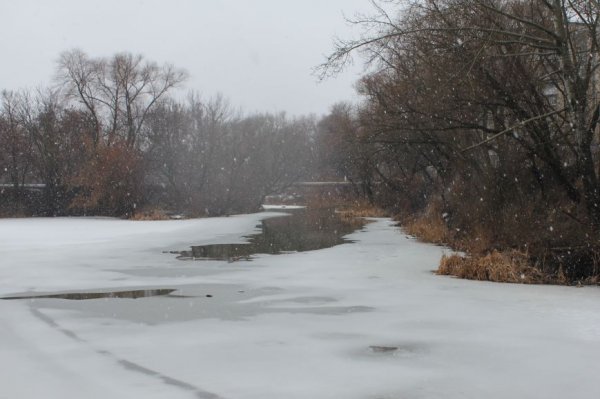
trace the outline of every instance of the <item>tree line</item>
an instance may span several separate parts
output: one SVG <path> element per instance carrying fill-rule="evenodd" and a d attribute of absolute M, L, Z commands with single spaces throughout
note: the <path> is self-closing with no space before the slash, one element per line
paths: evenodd
<path fill-rule="evenodd" d="M 193 94 L 183 101 L 170 95 L 185 82 L 186 73 L 172 66 L 160 65 L 125 52 L 109 58 L 93 58 L 76 49 L 60 55 L 53 88 L 29 92 L 2 92 L 0 112 L 0 204 L 6 214 L 22 212 L 32 201 L 26 183 L 43 183 L 43 190 L 29 209 L 44 215 L 79 214 L 130 215 L 143 206 L 159 206 L 201 215 L 213 215 L 255 210 L 267 194 L 284 190 L 296 180 L 311 176 L 350 180 L 359 196 L 398 213 L 404 222 L 420 223 L 438 240 L 477 255 L 510 250 L 525 254 L 532 265 L 549 274 L 576 279 L 600 275 L 600 47 L 599 43 L 600 5 L 592 0 L 373 0 L 373 13 L 351 20 L 364 32 L 355 40 L 337 40 L 335 49 L 319 70 L 322 78 L 339 72 L 357 51 L 367 58 L 367 67 L 357 86 L 360 104 L 336 104 L 323 119 L 264 114 L 245 116 L 219 97 L 203 100 Z"/>
<path fill-rule="evenodd" d="M 600 57 L 599 36 L 600 6 L 597 1 L 573 0 L 424 0 L 416 1 L 373 1 L 374 13 L 351 20 L 364 32 L 357 40 L 338 40 L 334 51 L 320 68 L 322 78 L 340 71 L 357 51 L 367 58 L 367 68 L 357 87 L 364 100 L 360 105 L 338 104 L 323 122 L 325 141 L 333 151 L 326 155 L 339 172 L 357 183 L 365 197 L 385 206 L 395 208 L 407 220 L 417 216 L 429 224 L 445 228 L 438 239 L 477 254 L 512 249 L 526 253 L 532 263 L 546 272 L 580 278 L 600 274 L 600 156 L 598 123 L 600 115 Z"/>
<path fill-rule="evenodd" d="M 307 173 L 312 157 L 316 121 L 314 117 L 289 118 L 282 114 L 245 115 L 234 108 L 220 95 L 204 100 L 192 92 L 184 101 L 171 94 L 185 83 L 187 73 L 170 65 L 160 65 L 130 53 L 120 53 L 108 58 L 94 58 L 77 49 L 60 54 L 54 84 L 41 90 L 2 91 L 0 102 L 0 209 L 3 214 L 130 216 L 144 207 L 158 207 L 196 215 L 217 215 L 256 210 L 266 195 L 281 191 Z"/>

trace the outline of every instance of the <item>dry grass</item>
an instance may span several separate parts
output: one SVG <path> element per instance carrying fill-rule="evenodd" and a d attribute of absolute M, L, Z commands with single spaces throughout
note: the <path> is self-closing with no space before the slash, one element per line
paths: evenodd
<path fill-rule="evenodd" d="M 349 208 L 359 201 L 355 200 L 352 196 L 342 195 L 338 193 L 326 191 L 322 192 L 310 192 L 304 193 L 304 202 L 307 207 L 315 209 L 324 208 L 341 207 L 345 208 Z"/>
<path fill-rule="evenodd" d="M 425 210 L 421 214 L 415 215 L 408 215 L 408 217 L 396 217 L 400 220 L 403 230 L 408 234 L 416 237 L 422 241 L 430 243 L 441 244 L 450 244 L 453 238 L 451 232 L 442 216 L 442 207 L 439 201 L 431 201 Z"/>
<path fill-rule="evenodd" d="M 595 276 L 589 277 L 579 283 L 579 285 L 600 285 L 600 275 Z"/>
<path fill-rule="evenodd" d="M 445 255 L 441 259 L 437 274 L 444 275 L 450 275 L 467 279 L 500 282 L 533 284 L 554 283 L 561 282 L 556 279 L 552 279 L 530 264 L 528 255 L 518 251 L 512 250 L 503 252 L 494 251 L 484 256 L 462 256 L 454 254 L 449 256 Z"/>
<path fill-rule="evenodd" d="M 405 221 L 402 225 L 405 232 L 416 237 L 425 242 L 440 244 L 447 244 L 449 237 L 449 231 L 444 221 L 441 217 L 437 217 L 430 215 L 425 215 L 419 217 L 411 218 Z"/>
<path fill-rule="evenodd" d="M 312 193 L 309 195 L 305 195 L 305 202 L 307 207 L 313 209 L 335 208 L 337 213 L 343 218 L 348 219 L 364 217 L 389 217 L 390 213 L 366 200 L 357 198 L 353 195 L 344 195 L 337 193 Z"/>
<path fill-rule="evenodd" d="M 22 210 L 15 211 L 3 210 L 0 209 L 0 218 L 24 218 L 31 217 L 31 215 Z"/>
<path fill-rule="evenodd" d="M 422 213 L 416 216 L 399 217 L 404 231 L 422 241 L 444 245 L 467 254 L 467 256 L 451 255 L 442 257 L 437 273 L 441 275 L 451 275 L 466 279 L 500 282 L 532 284 L 553 284 L 600 285 L 600 250 L 597 257 L 584 255 L 563 259 L 556 256 L 540 256 L 539 246 L 528 245 L 529 254 L 511 248 L 512 243 L 527 243 L 524 225 L 509 225 L 515 238 L 507 242 L 506 237 L 508 233 L 504 232 L 499 233 L 495 226 L 475 221 L 464 223 L 452 219 L 455 224 L 467 226 L 468 230 L 451 229 L 442 216 L 443 212 L 439 201 L 432 201 Z M 591 275 L 592 277 L 585 278 L 574 276 L 572 271 L 578 269 L 577 262 L 581 263 L 590 261 L 597 266 L 582 275 Z M 500 251 L 496 248 L 509 248 Z M 497 223 L 505 224 L 504 220 Z M 576 238 L 569 240 L 576 242 Z"/>
<path fill-rule="evenodd" d="M 462 250 L 472 255 L 464 256 L 455 254 L 451 255 L 444 255 L 441 260 L 436 274 L 443 275 L 450 275 L 465 279 L 498 282 L 531 284 L 556 283 L 562 283 L 563 281 L 555 277 L 548 276 L 532 265 L 528 254 L 514 250 L 500 252 L 496 250 L 488 251 L 489 246 L 493 239 L 482 229 L 476 229 L 470 240 L 460 239 L 450 230 L 442 217 L 439 208 L 431 204 L 422 215 L 405 220 L 402 226 L 405 231 L 423 241 L 432 243 L 448 245 L 456 249 Z"/>
<path fill-rule="evenodd" d="M 141 221 L 164 220 L 169 220 L 170 218 L 164 210 L 155 208 L 149 208 L 147 209 L 143 209 L 137 212 L 130 217 L 130 220 Z"/>
<path fill-rule="evenodd" d="M 348 205 L 344 205 L 336 212 L 343 218 L 373 217 L 386 217 L 390 215 L 383 209 L 373 205 L 365 201 L 355 201 Z"/>
<path fill-rule="evenodd" d="M 493 233 L 482 226 L 478 225 L 472 227 L 471 231 L 467 234 L 460 235 L 456 234 L 448 241 L 451 247 L 467 253 L 478 255 L 483 255 L 498 247 L 496 247 Z"/>

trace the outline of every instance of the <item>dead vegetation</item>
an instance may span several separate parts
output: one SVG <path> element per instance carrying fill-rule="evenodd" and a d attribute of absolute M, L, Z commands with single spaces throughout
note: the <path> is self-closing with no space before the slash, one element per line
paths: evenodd
<path fill-rule="evenodd" d="M 347 205 L 343 205 L 336 211 L 343 218 L 349 218 L 372 217 L 386 217 L 390 214 L 385 210 L 370 203 L 366 201 L 354 201 Z"/>
<path fill-rule="evenodd" d="M 133 214 L 130 218 L 130 220 L 140 221 L 144 221 L 169 220 L 170 218 L 168 214 L 163 209 L 155 208 L 145 208 Z"/>
<path fill-rule="evenodd" d="M 455 228 L 450 227 L 451 223 L 443 217 L 439 203 L 432 201 L 423 212 L 415 216 L 400 218 L 404 231 L 423 241 L 447 246 L 466 255 L 452 254 L 443 256 L 436 273 L 440 275 L 450 275 L 466 279 L 498 282 L 532 284 L 551 284 L 596 285 L 600 283 L 600 253 L 591 247 L 571 248 L 573 247 L 555 248 L 551 251 L 545 250 L 540 244 L 523 247 L 527 249 L 515 249 L 510 242 L 500 242 L 499 238 L 508 236 L 510 230 L 514 230 L 513 236 L 516 241 L 521 241 L 521 235 L 526 228 L 524 220 L 518 225 L 508 227 L 503 223 L 505 230 L 499 234 L 480 218 L 478 223 L 471 222 L 467 229 Z M 575 233 L 561 229 L 565 237 L 569 234 L 568 241 L 574 241 L 572 237 Z M 590 270 L 585 270 L 583 274 L 576 274 L 583 269 L 582 264 L 592 265 Z M 539 234 L 538 241 L 544 243 L 548 239 Z"/>
<path fill-rule="evenodd" d="M 441 259 L 437 274 L 442 275 L 450 275 L 466 279 L 485 281 L 513 283 L 536 284 L 552 283 L 559 282 L 559 279 L 553 279 L 543 273 L 531 265 L 527 254 L 513 250 L 504 252 L 495 251 L 483 256 L 462 256 L 457 254 L 445 255 Z"/>
<path fill-rule="evenodd" d="M 402 223 L 403 228 L 407 233 L 427 242 L 438 244 L 447 244 L 450 239 L 449 231 L 445 221 L 443 219 L 440 212 L 439 212 L 431 206 L 429 206 L 426 212 L 421 215 L 408 217 Z"/>
<path fill-rule="evenodd" d="M 355 194 L 350 187 L 345 186 L 340 189 L 339 187 L 329 190 L 316 189 L 305 192 L 303 196 L 304 202 L 308 208 L 314 209 L 335 208 L 336 212 L 343 218 L 349 219 L 353 218 L 370 217 L 389 217 L 390 213 L 384 209 Z"/>
<path fill-rule="evenodd" d="M 16 212 L 8 211 L 4 211 L 0 210 L 0 218 L 24 218 L 29 217 L 29 215 L 23 211 Z"/>

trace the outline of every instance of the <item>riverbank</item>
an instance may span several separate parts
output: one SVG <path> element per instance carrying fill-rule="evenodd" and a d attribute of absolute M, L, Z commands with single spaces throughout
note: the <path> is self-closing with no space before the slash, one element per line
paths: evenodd
<path fill-rule="evenodd" d="M 573 285 L 577 286 L 600 284 L 600 263 L 593 248 L 561 248 L 562 255 L 557 258 L 557 254 L 548 254 L 524 243 L 522 248 L 504 247 L 483 233 L 466 234 L 459 231 L 451 231 L 443 217 L 433 209 L 428 209 L 421 214 L 396 218 L 405 231 L 424 242 L 447 246 L 457 253 L 445 255 L 441 258 L 436 273 L 442 275 L 449 275 L 461 278 L 474 280 L 509 283 L 534 284 Z M 581 269 L 580 263 L 590 263 L 588 276 L 572 275 L 572 270 Z"/>

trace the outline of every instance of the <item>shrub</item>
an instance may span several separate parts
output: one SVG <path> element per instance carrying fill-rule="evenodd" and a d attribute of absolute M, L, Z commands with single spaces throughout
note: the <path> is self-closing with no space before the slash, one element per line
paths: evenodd
<path fill-rule="evenodd" d="M 91 153 L 82 167 L 70 181 L 71 188 L 77 193 L 71 204 L 71 208 L 83 210 L 96 214 L 106 215 L 129 216 L 133 214 L 136 208 L 142 201 L 142 189 L 143 173 L 141 165 L 141 157 L 136 150 L 128 147 L 123 143 L 116 143 L 110 146 L 100 145 L 92 149 Z"/>

